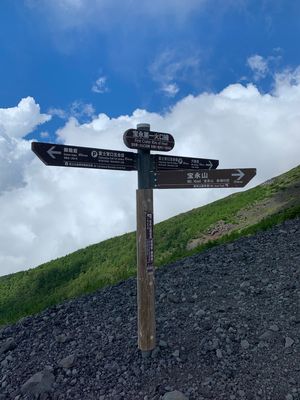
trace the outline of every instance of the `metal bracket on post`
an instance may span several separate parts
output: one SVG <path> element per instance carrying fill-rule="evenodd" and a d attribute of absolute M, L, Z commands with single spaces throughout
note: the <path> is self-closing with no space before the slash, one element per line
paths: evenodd
<path fill-rule="evenodd" d="M 154 252 L 153 245 L 153 190 L 151 189 L 150 174 L 151 167 L 150 150 L 138 149 L 138 188 L 136 197 L 137 201 L 137 291 L 138 313 L 138 346 L 142 353 L 143 357 L 147 357 L 156 345 L 155 303 L 155 294 L 153 256 Z M 150 131 L 150 124 L 137 124 L 137 130 Z"/>

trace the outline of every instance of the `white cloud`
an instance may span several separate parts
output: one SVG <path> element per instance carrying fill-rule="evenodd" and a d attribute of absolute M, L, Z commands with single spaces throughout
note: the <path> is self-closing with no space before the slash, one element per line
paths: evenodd
<path fill-rule="evenodd" d="M 6 108 L 0 108 L 0 132 L 4 133 L 9 134 L 10 137 L 20 138 L 25 136 L 29 133 L 36 127 L 41 124 L 51 119 L 50 115 L 40 113 L 40 107 L 31 96 L 26 98 L 22 99 L 16 107 Z"/>
<path fill-rule="evenodd" d="M 52 116 L 56 116 L 62 119 L 66 120 L 72 117 L 79 119 L 84 118 L 91 118 L 95 115 L 95 110 L 92 104 L 88 103 L 85 103 L 79 100 L 76 100 L 70 104 L 66 110 L 65 110 L 58 108 L 52 108 L 48 109 L 48 113 Z"/>
<path fill-rule="evenodd" d="M 163 85 L 161 90 L 167 94 L 167 96 L 172 97 L 173 97 L 179 92 L 179 88 L 176 83 L 168 83 L 170 84 Z"/>
<path fill-rule="evenodd" d="M 49 120 L 52 117 L 46 114 L 41 114 L 39 106 L 31 96 L 23 99 L 19 102 L 18 106 L 9 108 L 1 108 L 0 111 L 0 197 L 3 192 L 11 190 L 18 189 L 24 185 L 24 172 L 28 163 L 31 159 L 31 156 L 28 152 L 28 142 L 21 138 L 35 129 L 39 125 Z"/>
<path fill-rule="evenodd" d="M 43 138 L 48 138 L 50 136 L 48 132 L 47 131 L 44 131 L 40 132 L 40 137 Z"/>
<path fill-rule="evenodd" d="M 200 57 L 195 50 L 191 51 L 186 48 L 185 50 L 175 49 L 168 49 L 158 55 L 150 66 L 149 69 L 152 79 L 160 85 L 160 90 L 169 96 L 173 96 L 180 91 L 178 83 L 186 82 L 190 82 L 199 77 L 200 69 Z M 188 56 L 188 53 L 195 54 L 192 56 Z"/>
<path fill-rule="evenodd" d="M 108 90 L 107 86 L 106 85 L 107 78 L 104 76 L 102 76 L 98 78 L 93 85 L 91 90 L 96 93 L 100 93 L 102 94 L 107 92 Z"/>
<path fill-rule="evenodd" d="M 287 94 L 290 96 L 292 93 L 293 97 L 297 96 L 299 92 L 300 80 L 300 67 L 299 67 L 295 69 L 286 69 L 282 72 L 279 73 L 279 72 L 275 74 L 275 93 L 278 95 L 282 95 L 286 92 L 285 89 L 288 86 L 292 88 Z"/>
<path fill-rule="evenodd" d="M 254 77 L 255 81 L 257 81 L 266 77 L 269 71 L 268 65 L 268 61 L 261 56 L 259 55 L 253 55 L 247 59 L 247 63 L 248 65 L 254 73 Z"/>
<path fill-rule="evenodd" d="M 91 118 L 95 114 L 95 110 L 92 104 L 88 103 L 84 103 L 81 101 L 75 101 L 70 105 L 69 117 L 73 117 L 77 118 L 86 117 Z"/>
<path fill-rule="evenodd" d="M 253 72 L 253 79 L 257 82 L 265 78 L 269 75 L 274 76 L 279 64 L 282 59 L 282 49 L 278 47 L 279 48 L 274 48 L 272 52 L 273 54 L 266 57 L 262 57 L 262 56 L 257 54 L 250 56 L 247 60 L 247 64 Z"/>
<path fill-rule="evenodd" d="M 51 107 L 53 108 L 49 108 L 47 112 L 52 116 L 54 116 L 58 117 L 62 119 L 66 119 L 68 118 L 68 114 L 65 110 L 58 108 Z"/>
<path fill-rule="evenodd" d="M 2 175 L 0 183 L 0 255 L 1 275 L 34 266 L 92 243 L 135 229 L 135 194 L 137 179 L 135 172 L 124 172 L 48 167 L 32 154 L 29 142 L 22 139 L 13 126 L 10 132 L 8 123 L 0 141 L 1 169 L 8 175 Z M 234 84 L 215 94 L 204 93 L 197 96 L 188 96 L 180 101 L 164 116 L 138 109 L 131 115 L 111 119 L 104 114 L 100 114 L 87 123 L 81 124 L 73 117 L 57 132 L 59 142 L 84 146 L 113 149 L 128 150 L 122 142 L 123 131 L 142 122 L 149 122 L 153 130 L 171 133 L 175 139 L 175 147 L 169 154 L 220 159 L 219 168 L 257 167 L 257 175 L 246 189 L 283 172 L 299 164 L 300 138 L 299 134 L 300 116 L 299 106 L 300 96 L 300 68 L 277 76 L 272 93 L 261 94 L 253 84 L 246 86 Z M 218 190 L 196 190 L 177 190 L 155 191 L 154 204 L 156 222 L 176 214 L 212 201 L 235 191 L 230 189 Z M 28 114 L 24 125 L 29 125 L 33 118 Z M 12 174 L 14 170 L 23 172 L 17 178 Z M 36 114 L 35 122 L 46 118 Z M 11 164 L 7 167 L 7 154 Z"/>

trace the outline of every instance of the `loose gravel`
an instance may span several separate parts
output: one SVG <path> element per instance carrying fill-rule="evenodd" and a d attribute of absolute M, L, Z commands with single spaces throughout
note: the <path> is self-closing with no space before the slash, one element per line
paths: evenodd
<path fill-rule="evenodd" d="M 136 280 L 132 278 L 119 284 L 48 309 L 36 316 L 24 318 L 15 325 L 4 327 L 0 332 L 0 399 L 27 400 L 31 399 L 130 400 L 172 400 L 176 399 L 201 400 L 205 399 L 252 400 L 295 400 L 300 398 L 300 218 L 284 223 L 254 236 L 247 237 L 166 266 L 156 271 L 156 301 L 157 347 L 149 357 L 142 357 L 137 347 L 136 290 Z"/>

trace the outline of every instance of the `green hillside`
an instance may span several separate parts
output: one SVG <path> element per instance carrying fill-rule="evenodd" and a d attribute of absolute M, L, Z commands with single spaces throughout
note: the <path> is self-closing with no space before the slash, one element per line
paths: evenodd
<path fill-rule="evenodd" d="M 300 215 L 300 165 L 284 174 L 252 189 L 239 193 L 234 194 L 210 204 L 179 215 L 155 225 L 155 266 L 159 266 L 203 250 L 207 248 L 269 227 L 284 220 Z M 64 257 L 46 263 L 34 269 L 5 276 L 0 278 L 0 324 L 11 323 L 24 316 L 36 313 L 52 305 L 111 284 L 135 275 L 136 271 L 136 259 L 135 232 L 113 238 L 77 251 Z"/>

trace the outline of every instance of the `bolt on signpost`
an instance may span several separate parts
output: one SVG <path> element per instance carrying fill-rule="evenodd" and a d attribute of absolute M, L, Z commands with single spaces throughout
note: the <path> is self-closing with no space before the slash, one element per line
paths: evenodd
<path fill-rule="evenodd" d="M 124 133 L 123 138 L 125 145 L 131 149 L 135 149 L 138 153 L 112 150 L 34 142 L 32 144 L 32 150 L 46 165 L 131 171 L 138 171 L 138 188 L 136 192 L 137 216 L 137 286 L 138 330 L 138 348 L 146 355 L 156 347 L 154 262 L 153 207 L 153 189 L 184 188 L 228 188 L 232 187 L 239 188 L 244 187 L 256 174 L 256 169 L 252 168 L 224 169 L 216 169 L 220 161 L 208 159 L 177 156 L 168 156 L 160 154 L 151 155 L 149 151 L 171 151 L 175 143 L 174 139 L 171 134 L 150 131 L 150 124 L 139 124 L 136 129 L 129 129 Z"/>

